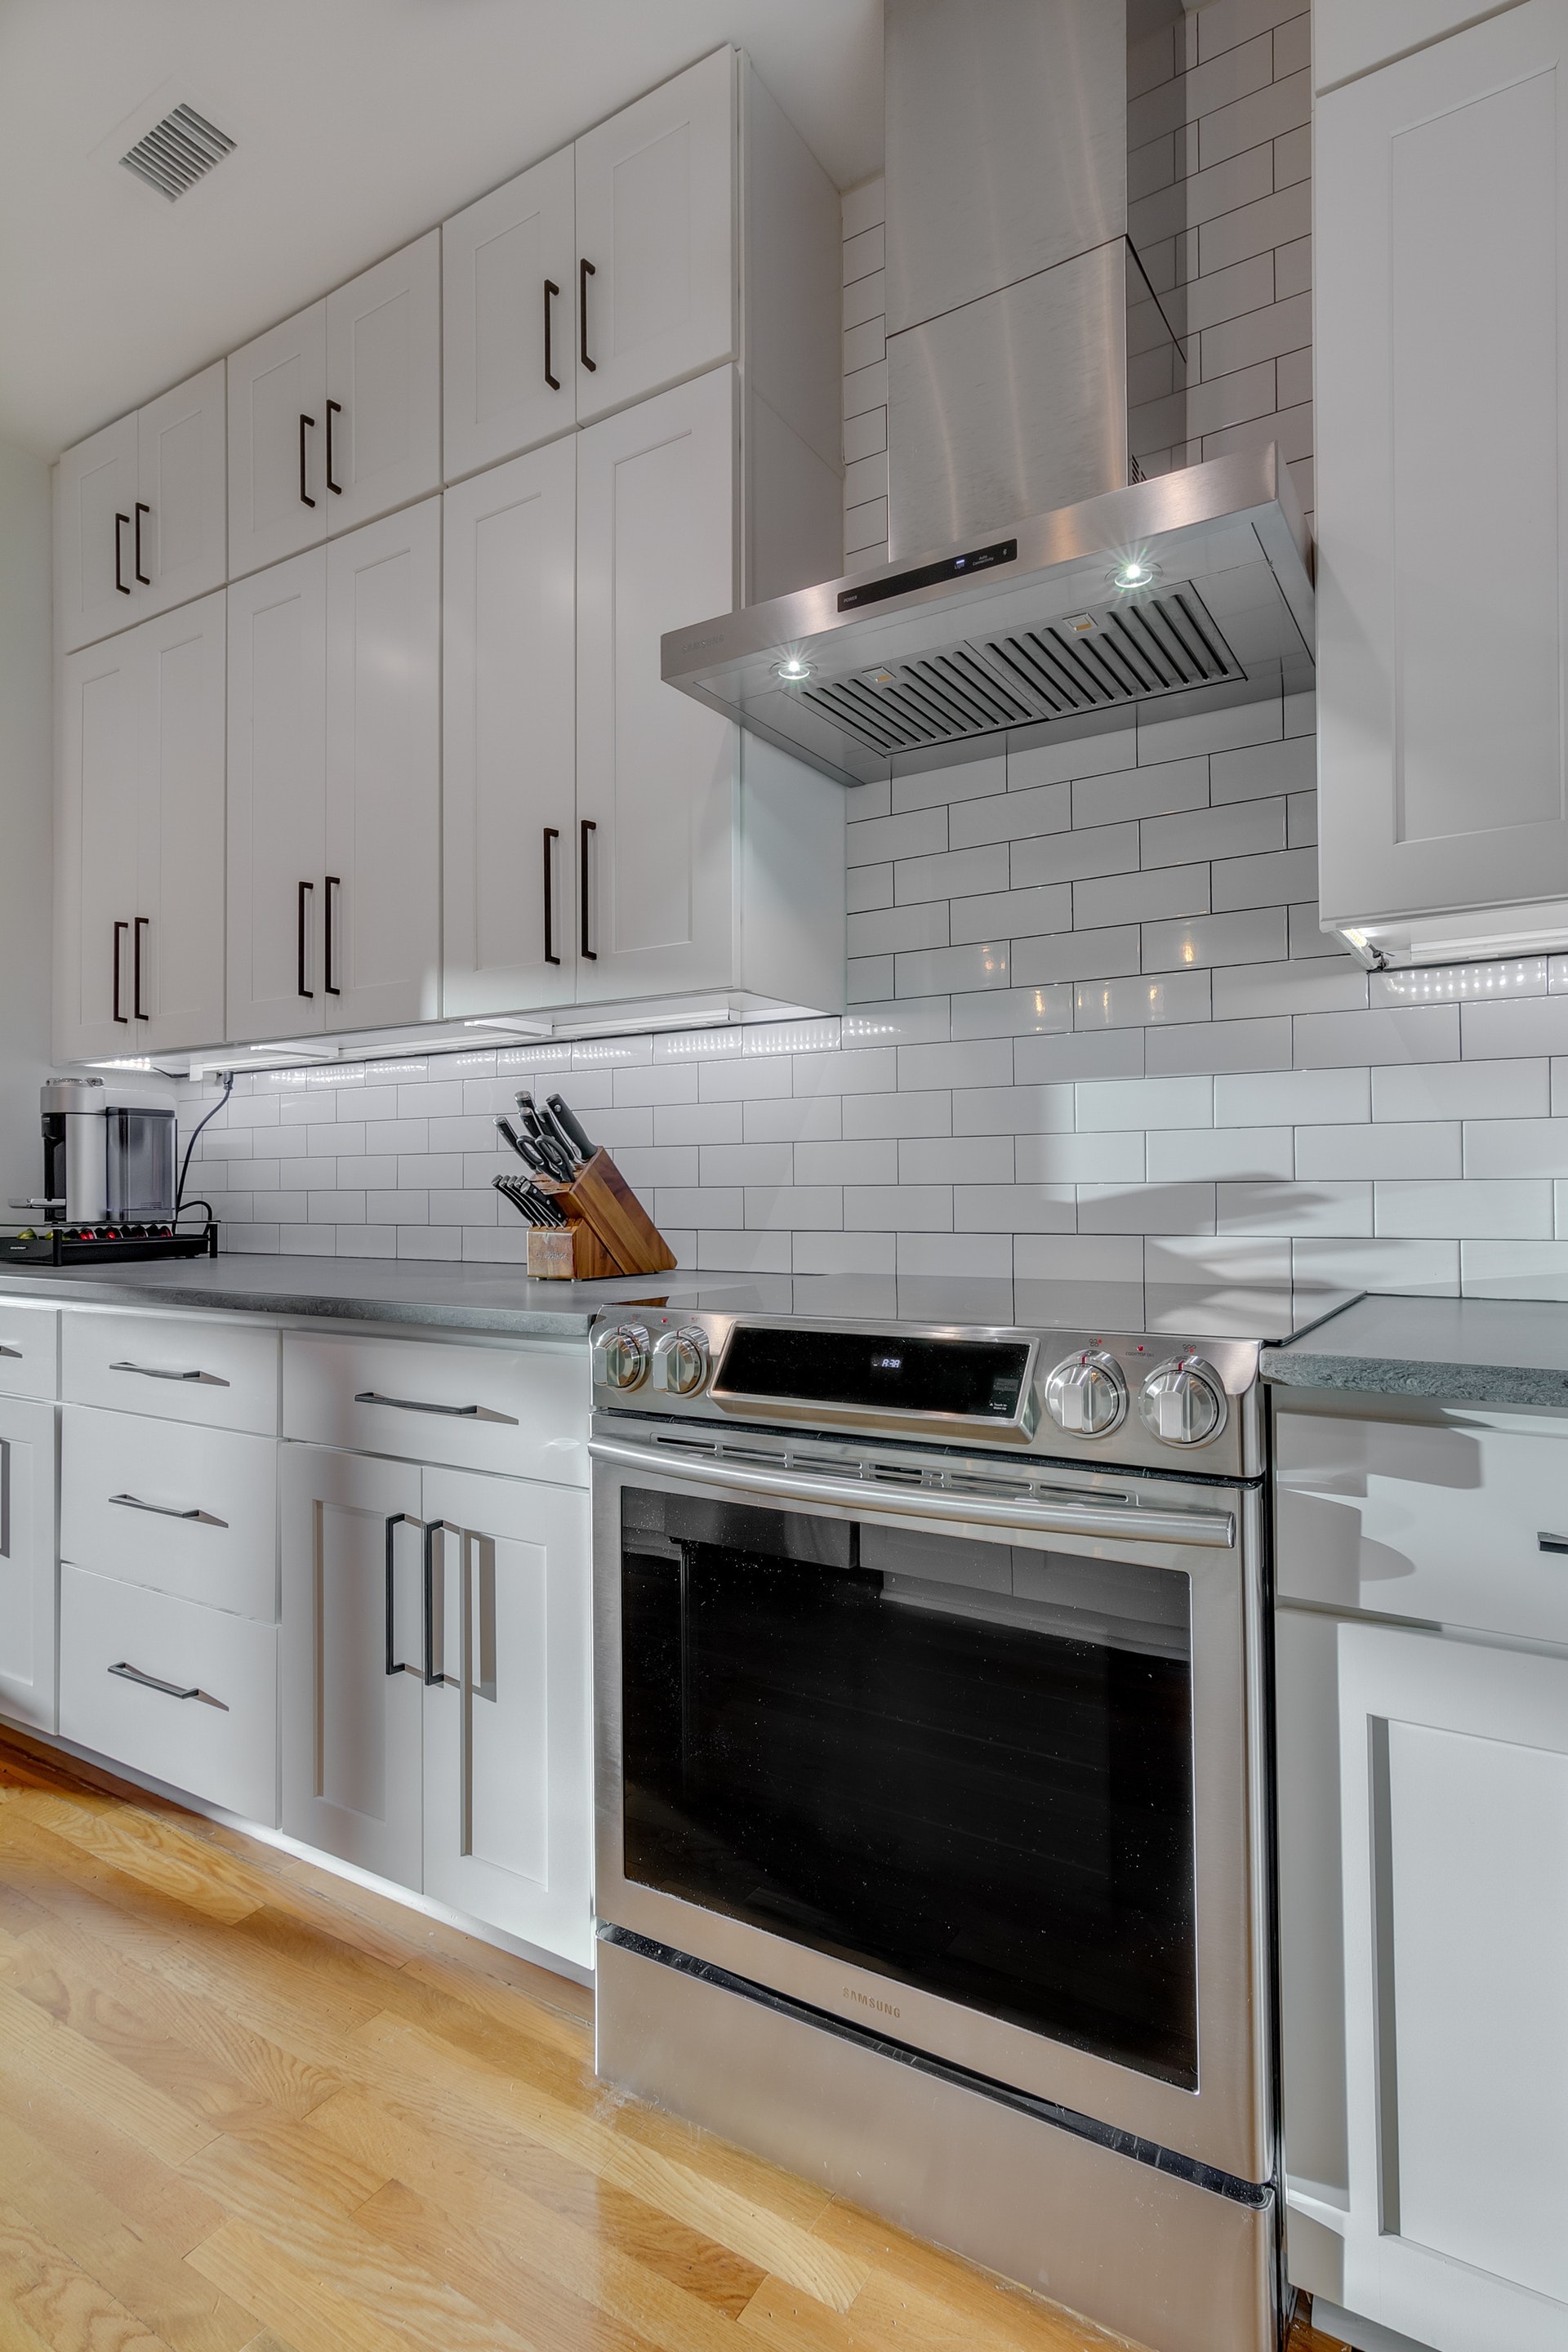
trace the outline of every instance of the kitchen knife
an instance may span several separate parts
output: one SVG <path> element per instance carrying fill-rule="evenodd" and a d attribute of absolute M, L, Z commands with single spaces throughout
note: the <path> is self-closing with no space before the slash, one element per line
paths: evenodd
<path fill-rule="evenodd" d="M 586 1162 L 594 1158 L 596 1148 L 562 1096 L 555 1094 L 547 1098 L 547 1108 L 556 1125 L 563 1132 L 581 1160 Z"/>
<path fill-rule="evenodd" d="M 551 1126 L 547 1125 L 536 1108 L 531 1095 L 524 1092 L 516 1097 L 519 1114 L 525 1133 L 543 1157 L 543 1171 L 563 1182 L 571 1183 L 576 1172 L 575 1157 Z"/>
<path fill-rule="evenodd" d="M 557 1171 L 546 1156 L 542 1145 L 517 1134 L 505 1120 L 498 1119 L 497 1125 L 513 1149 L 533 1174 L 556 1178 Z"/>
<path fill-rule="evenodd" d="M 554 1140 L 569 1159 L 574 1174 L 578 1166 L 585 1157 L 578 1150 L 571 1132 L 556 1114 L 552 1105 L 547 1105 L 542 1116 L 547 1139 Z"/>
<path fill-rule="evenodd" d="M 528 1164 L 532 1165 L 521 1139 L 509 1120 L 502 1117 L 498 1117 L 495 1121 L 496 1128 L 514 1152 Z"/>
<path fill-rule="evenodd" d="M 531 1224 L 538 1225 L 543 1221 L 536 1214 L 531 1201 L 524 1194 L 522 1186 L 518 1181 L 498 1174 L 491 1179 L 494 1188 L 507 1199 Z"/>

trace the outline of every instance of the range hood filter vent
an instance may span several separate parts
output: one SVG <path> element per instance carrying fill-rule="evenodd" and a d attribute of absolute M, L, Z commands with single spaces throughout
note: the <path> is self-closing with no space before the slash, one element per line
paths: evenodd
<path fill-rule="evenodd" d="M 236 142 L 184 102 L 159 121 L 119 160 L 123 165 L 173 203 L 235 148 Z"/>
<path fill-rule="evenodd" d="M 1200 686 L 1241 679 L 1247 675 L 1190 581 L 1147 597 L 1093 607 L 1032 629 L 959 642 L 951 647 L 875 669 L 852 672 L 801 688 L 802 698 L 874 753 L 885 755 L 963 740 L 1049 719 L 1139 702 Z"/>

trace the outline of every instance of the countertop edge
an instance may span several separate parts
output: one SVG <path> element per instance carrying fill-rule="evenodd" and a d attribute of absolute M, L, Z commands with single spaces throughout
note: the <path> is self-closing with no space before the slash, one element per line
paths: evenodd
<path fill-rule="evenodd" d="M 1568 1372 L 1543 1367 L 1476 1364 L 1394 1357 L 1338 1356 L 1311 1349 L 1298 1355 L 1289 1346 L 1266 1349 L 1260 1357 L 1260 1377 L 1269 1384 L 1330 1391 L 1351 1391 L 1485 1404 L 1531 1404 L 1568 1411 Z"/>
<path fill-rule="evenodd" d="M 310 1292 L 276 1292 L 263 1297 L 247 1290 L 207 1290 L 200 1293 L 173 1292 L 148 1283 L 73 1281 L 67 1290 L 52 1276 L 36 1278 L 7 1272 L 0 1275 L 0 1297 L 13 1296 L 31 1303 L 152 1308 L 178 1313 L 213 1312 L 370 1324 L 407 1324 L 427 1328 L 480 1332 L 499 1336 L 586 1339 L 597 1309 L 508 1308 L 331 1297 Z"/>

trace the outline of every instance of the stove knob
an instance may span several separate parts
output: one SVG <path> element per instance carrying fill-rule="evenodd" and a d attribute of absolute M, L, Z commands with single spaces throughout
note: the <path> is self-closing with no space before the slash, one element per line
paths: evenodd
<path fill-rule="evenodd" d="M 1125 1418 L 1128 1399 L 1125 1381 L 1114 1357 L 1103 1350 L 1087 1350 L 1058 1364 L 1047 1378 L 1045 1389 L 1046 1408 L 1057 1426 L 1070 1433 L 1091 1438 L 1109 1435 Z"/>
<path fill-rule="evenodd" d="M 1223 1381 L 1213 1367 L 1195 1354 L 1184 1354 L 1155 1369 L 1145 1381 L 1140 1400 L 1140 1414 L 1145 1427 L 1163 1443 L 1184 1446 L 1200 1445 L 1215 1436 L 1224 1426 L 1227 1411 Z"/>
<path fill-rule="evenodd" d="M 709 1352 L 706 1333 L 698 1327 L 686 1327 L 662 1335 L 654 1346 L 651 1371 L 652 1386 L 679 1396 L 693 1395 L 706 1384 L 709 1370 Z"/>
<path fill-rule="evenodd" d="M 646 1328 L 636 1324 L 621 1324 L 601 1333 L 595 1341 L 598 1380 L 610 1388 L 623 1392 L 638 1387 L 646 1377 L 648 1367 L 648 1334 Z"/>

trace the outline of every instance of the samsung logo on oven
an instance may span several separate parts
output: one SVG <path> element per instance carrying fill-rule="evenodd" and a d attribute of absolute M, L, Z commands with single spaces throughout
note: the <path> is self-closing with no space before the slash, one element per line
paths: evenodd
<path fill-rule="evenodd" d="M 892 2019 L 899 2019 L 902 2015 L 900 2008 L 886 2001 L 860 1991 L 854 1987 L 847 1985 L 843 1989 L 846 1996 L 859 2006 Z"/>

